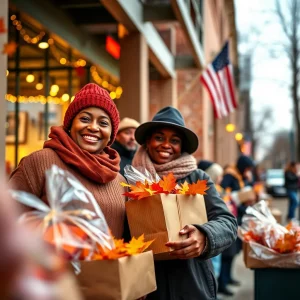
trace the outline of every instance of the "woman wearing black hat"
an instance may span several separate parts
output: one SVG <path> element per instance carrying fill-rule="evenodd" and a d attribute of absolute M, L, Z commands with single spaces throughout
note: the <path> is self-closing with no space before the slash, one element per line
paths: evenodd
<path fill-rule="evenodd" d="M 185 127 L 184 121 L 179 111 L 171 107 L 166 107 L 155 115 L 152 121 L 140 125 L 136 130 L 135 134 L 137 142 L 142 145 L 134 157 L 132 165 L 136 167 L 143 166 L 153 174 L 157 173 L 161 177 L 173 171 L 178 183 L 188 182 L 192 183 L 198 180 L 208 180 L 209 189 L 204 197 L 207 211 L 208 222 L 202 225 L 190 224 L 184 227 L 178 234 L 188 234 L 188 238 L 179 242 L 170 242 L 165 245 L 175 249 L 171 254 L 176 260 L 162 261 L 156 261 L 155 265 L 157 284 L 157 291 L 147 296 L 147 299 L 164 300 L 185 300 L 216 299 L 216 283 L 210 258 L 217 255 L 230 246 L 236 238 L 237 232 L 237 224 L 235 218 L 228 210 L 217 192 L 213 183 L 207 174 L 197 168 L 196 160 L 191 154 L 196 151 L 198 144 L 198 139 L 195 133 Z"/>

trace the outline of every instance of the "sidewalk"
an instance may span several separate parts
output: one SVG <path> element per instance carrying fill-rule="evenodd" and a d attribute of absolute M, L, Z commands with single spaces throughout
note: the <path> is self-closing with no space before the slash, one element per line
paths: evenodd
<path fill-rule="evenodd" d="M 245 267 L 243 259 L 243 253 L 240 253 L 236 258 L 234 263 L 233 278 L 241 282 L 241 286 L 237 287 L 230 286 L 230 290 L 234 291 L 234 297 L 226 297 L 220 294 L 218 299 L 231 300 L 254 300 L 254 271 Z M 274 199 L 273 203 L 273 207 L 275 207 L 282 211 L 283 217 L 282 215 L 282 220 L 286 219 L 288 200 L 284 198 L 285 199 Z"/>

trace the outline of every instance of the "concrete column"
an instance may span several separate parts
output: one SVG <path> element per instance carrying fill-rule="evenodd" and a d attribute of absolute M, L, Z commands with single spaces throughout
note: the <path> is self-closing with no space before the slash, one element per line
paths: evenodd
<path fill-rule="evenodd" d="M 7 56 L 1 53 L 4 45 L 8 40 L 8 31 L 0 34 L 0 75 L 1 73 L 0 80 L 0 100 L 1 98 L 0 105 L 0 146 L 0 177 L 4 179 L 5 173 L 5 139 L 6 131 L 5 133 L 6 113 L 6 105 L 5 96 L 7 89 L 7 79 L 6 75 L 7 65 Z M 0 0 L 0 19 L 4 19 L 5 28 L 8 29 L 8 0 Z"/>
<path fill-rule="evenodd" d="M 120 82 L 123 89 L 123 93 L 121 99 L 116 101 L 121 117 L 129 117 L 135 119 L 140 122 L 145 122 L 149 120 L 149 63 L 148 48 L 144 36 L 137 32 L 133 32 L 121 40 L 120 76 Z"/>

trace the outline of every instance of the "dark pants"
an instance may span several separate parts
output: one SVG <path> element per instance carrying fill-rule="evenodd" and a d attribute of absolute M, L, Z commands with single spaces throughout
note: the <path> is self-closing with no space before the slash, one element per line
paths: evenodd
<path fill-rule="evenodd" d="M 231 279 L 231 272 L 233 261 L 233 257 L 222 257 L 221 268 L 221 270 L 219 278 L 219 289 L 222 290 L 226 287 Z"/>
<path fill-rule="evenodd" d="M 297 190 L 287 190 L 287 193 L 289 201 L 288 215 L 288 219 L 290 219 L 290 220 L 295 218 L 295 213 L 296 209 L 298 206 L 298 199 Z"/>
<path fill-rule="evenodd" d="M 236 248 L 236 242 L 235 242 L 227 249 L 222 253 L 221 262 L 221 269 L 219 277 L 219 289 L 221 290 L 225 288 L 228 284 L 231 279 L 231 272 L 232 268 L 233 260 L 235 256 L 237 251 Z"/>

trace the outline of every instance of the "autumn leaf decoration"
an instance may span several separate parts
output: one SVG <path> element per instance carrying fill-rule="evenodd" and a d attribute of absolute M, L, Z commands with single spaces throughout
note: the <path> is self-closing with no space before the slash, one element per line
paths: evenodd
<path fill-rule="evenodd" d="M 100 260 L 117 259 L 121 257 L 135 255 L 143 252 L 152 244 L 153 240 L 146 242 L 144 240 L 144 235 L 142 235 L 138 238 L 134 238 L 134 236 L 129 243 L 125 243 L 123 239 L 114 239 L 115 247 L 114 249 L 110 250 L 103 251 L 101 247 L 99 247 L 98 252 L 93 255 L 92 260 Z"/>
<path fill-rule="evenodd" d="M 190 184 L 185 181 L 184 183 L 179 185 L 176 183 L 176 179 L 172 173 L 167 174 L 169 175 L 163 177 L 159 182 L 150 184 L 146 180 L 144 183 L 140 182 L 136 182 L 136 185 L 133 185 L 122 182 L 121 185 L 124 187 L 128 187 L 130 191 L 123 194 L 123 195 L 127 196 L 132 199 L 136 199 L 139 200 L 143 198 L 151 196 L 155 194 L 162 194 L 160 193 L 169 194 L 196 195 L 196 194 L 205 195 L 209 188 L 207 185 L 207 180 L 199 180 L 195 183 Z"/>

